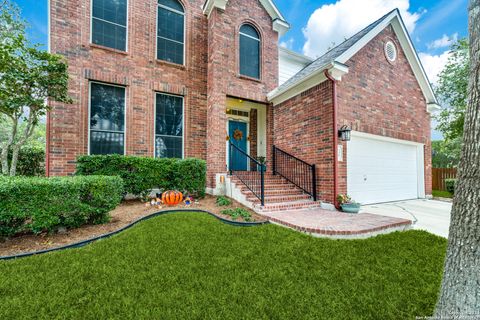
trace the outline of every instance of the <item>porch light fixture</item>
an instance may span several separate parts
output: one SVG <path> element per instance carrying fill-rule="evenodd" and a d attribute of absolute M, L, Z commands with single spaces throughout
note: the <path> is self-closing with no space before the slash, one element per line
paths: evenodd
<path fill-rule="evenodd" d="M 338 135 L 342 142 L 343 141 L 350 141 L 351 137 L 351 129 L 349 126 L 345 125 L 343 126 L 342 126 L 338 132 Z"/>

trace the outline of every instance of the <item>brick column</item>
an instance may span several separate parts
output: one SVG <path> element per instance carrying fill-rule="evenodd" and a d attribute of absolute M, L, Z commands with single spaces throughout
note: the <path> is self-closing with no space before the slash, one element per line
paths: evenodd
<path fill-rule="evenodd" d="M 223 28 L 219 26 L 223 23 L 222 18 L 224 13 L 216 9 L 212 12 L 208 22 L 208 44 L 207 97 L 207 187 L 212 189 L 216 187 L 215 178 L 216 174 L 226 172 L 226 128 L 227 120 L 225 108 L 226 108 L 226 92 L 224 79 L 227 74 L 226 65 L 224 55 L 224 43 L 230 39 L 231 35 L 225 33 Z"/>

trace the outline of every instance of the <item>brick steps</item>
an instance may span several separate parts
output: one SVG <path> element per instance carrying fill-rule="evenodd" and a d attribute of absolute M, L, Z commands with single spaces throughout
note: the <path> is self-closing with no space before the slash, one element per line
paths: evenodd
<path fill-rule="evenodd" d="M 305 194 L 303 190 L 278 175 L 274 176 L 270 173 L 265 173 L 265 181 L 264 188 L 265 196 L 265 204 L 262 208 L 260 201 L 253 192 L 249 190 L 246 186 L 238 177 L 234 176 L 231 177 L 231 181 L 235 183 L 235 187 L 244 195 L 246 199 L 252 206 L 254 210 L 260 213 L 264 213 L 298 209 L 311 209 L 320 207 L 320 202 L 316 202 L 312 200 L 311 196 Z M 241 173 L 246 179 L 250 173 Z M 251 173 L 253 175 L 258 179 L 258 173 Z"/>
<path fill-rule="evenodd" d="M 265 197 L 274 196 L 283 196 L 300 195 L 304 195 L 304 192 L 298 188 L 292 187 L 293 188 L 278 189 L 274 189 L 266 188 L 265 191 Z M 241 189 L 243 194 L 247 196 L 247 198 L 254 197 L 256 196 L 246 187 Z"/>
<path fill-rule="evenodd" d="M 302 194 L 298 194 L 300 195 L 285 195 L 269 196 L 265 195 L 265 204 L 278 203 L 287 203 L 302 200 L 308 200 L 312 198 L 308 195 Z M 254 197 L 247 197 L 247 200 L 254 203 L 254 204 L 259 203 L 260 203 L 260 199 L 256 198 L 258 197 L 252 196 Z"/>
<path fill-rule="evenodd" d="M 302 201 L 293 201 L 278 203 L 266 203 L 262 208 L 259 204 L 255 204 L 254 207 L 255 210 L 261 213 L 283 211 L 301 209 L 309 209 L 320 208 L 320 203 L 312 200 L 304 200 Z"/>

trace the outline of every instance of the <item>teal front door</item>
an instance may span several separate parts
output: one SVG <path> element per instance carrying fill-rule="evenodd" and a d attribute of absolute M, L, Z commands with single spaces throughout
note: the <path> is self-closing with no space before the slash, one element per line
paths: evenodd
<path fill-rule="evenodd" d="M 247 123 L 243 122 L 231 120 L 229 122 L 229 132 L 230 142 L 237 147 L 247 154 Z M 233 147 L 229 147 L 229 162 L 232 170 L 243 171 L 247 171 L 247 156 Z"/>

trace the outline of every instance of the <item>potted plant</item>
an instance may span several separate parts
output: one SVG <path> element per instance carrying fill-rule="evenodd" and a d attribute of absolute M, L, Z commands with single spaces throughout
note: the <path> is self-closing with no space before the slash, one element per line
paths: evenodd
<path fill-rule="evenodd" d="M 360 209 L 361 205 L 361 204 L 356 202 L 352 200 L 350 196 L 346 194 L 340 194 L 337 196 L 337 200 L 343 212 L 352 213 L 358 213 Z"/>
<path fill-rule="evenodd" d="M 262 156 L 258 156 L 260 157 L 257 157 L 257 161 L 261 164 L 263 165 L 264 171 L 266 171 L 266 164 L 267 162 L 266 157 Z"/>

